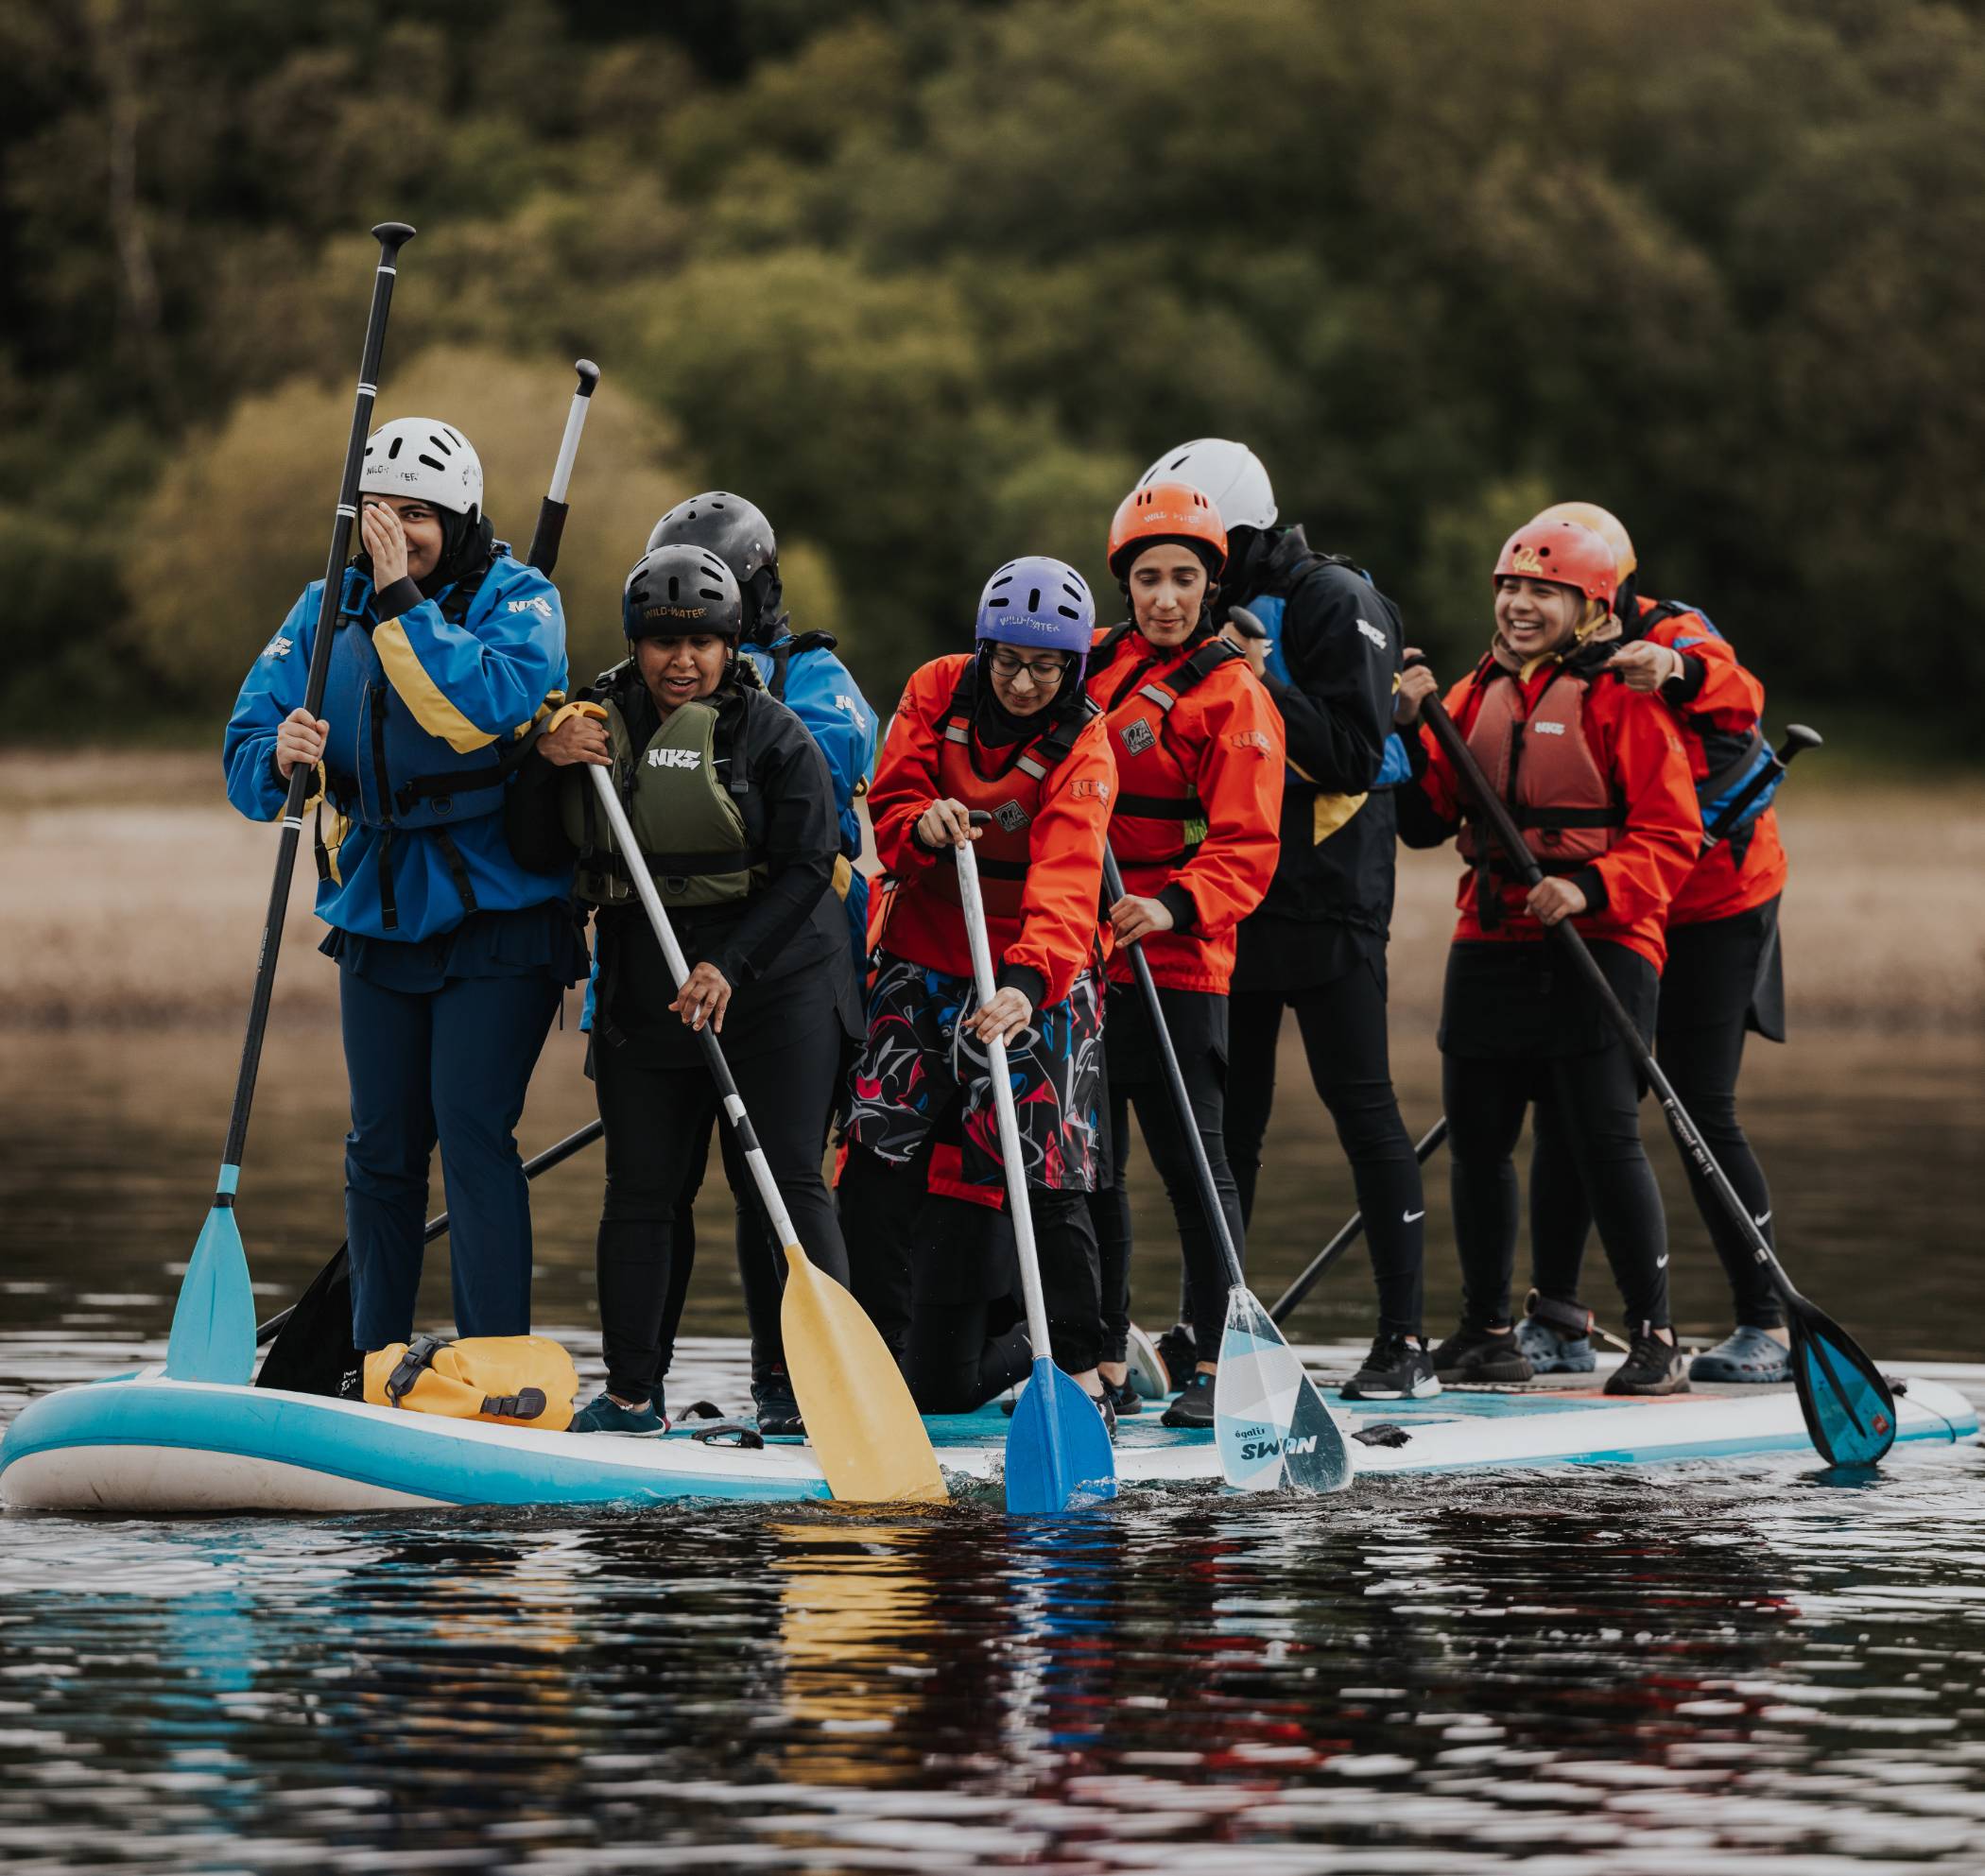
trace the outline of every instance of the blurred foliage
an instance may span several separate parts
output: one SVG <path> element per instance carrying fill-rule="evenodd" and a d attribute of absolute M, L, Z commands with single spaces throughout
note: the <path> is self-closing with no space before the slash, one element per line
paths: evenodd
<path fill-rule="evenodd" d="M 1782 696 L 1875 708 L 1948 739 L 1985 677 L 1985 13 L 1976 0 L 435 0 L 412 11 L 363 0 L 0 0 L 0 534 L 13 611 L 0 728 L 74 736 L 48 697 L 208 726 L 299 585 L 319 569 L 370 280 L 369 222 L 410 219 L 380 408 L 447 415 L 478 443 L 499 528 L 527 541 L 578 353 L 605 368 L 561 566 L 581 675 L 613 651 L 614 588 L 656 513 L 691 486 L 730 485 L 765 506 L 781 531 L 798 623 L 835 628 L 879 702 L 914 661 L 959 642 L 984 575 L 1018 551 L 1062 552 L 1107 588 L 1099 550 L 1113 501 L 1160 449 L 1200 433 L 1241 436 L 1269 463 L 1286 516 L 1369 565 L 1443 663 L 1470 657 L 1486 630 L 1487 571 L 1504 531 L 1544 498 L 1602 501 L 1634 531 L 1650 591 L 1701 601 Z"/>

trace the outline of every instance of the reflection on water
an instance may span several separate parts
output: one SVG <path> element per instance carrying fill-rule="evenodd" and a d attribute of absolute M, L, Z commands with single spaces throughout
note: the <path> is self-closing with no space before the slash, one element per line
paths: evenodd
<path fill-rule="evenodd" d="M 1367 1481 L 1332 1501 L 1238 1500 L 1207 1489 L 1135 1495 L 1077 1521 L 1011 1523 L 985 1498 L 913 1517 L 793 1506 L 153 1523 L 18 1517 L 0 1523 L 0 1861 L 11 1870 L 497 1869 L 538 1876 L 651 1869 L 1192 1871 L 1216 1876 L 1306 1871 L 1741 1872 L 1985 1868 L 1985 1449 L 1903 1452 L 1873 1480 L 1847 1486 L 1798 1454 L 1648 1471 Z M 10 1038 L 1 1074 L 0 1416 L 32 1393 L 161 1352 L 177 1272 L 204 1208 L 233 1063 L 173 1039 Z M 1817 1041 L 1760 1056 L 1750 1106 L 1801 1282 L 1887 1354 L 1977 1359 L 1973 1245 L 1985 1050 L 1967 1039 Z M 242 1209 L 267 1307 L 285 1301 L 337 1241 L 338 1087 L 321 1037 L 271 1046 Z M 1270 1294 L 1349 1209 L 1348 1184 L 1308 1096 L 1285 1104 L 1255 1248 L 1256 1286 Z M 541 1313 L 591 1363 L 589 1250 L 598 1164 L 581 1160 L 540 1188 Z M 708 1255 L 673 1396 L 741 1399 L 736 1312 L 723 1205 L 705 1204 Z M 1364 1333 L 1367 1280 L 1356 1265 L 1324 1282 L 1307 1334 Z M 526 1127 L 535 1146 L 587 1117 L 584 1085 L 543 1075 Z M 1706 1252 L 1692 1222 L 1676 1232 L 1691 1322 L 1718 1326 Z M 1170 1278 L 1148 1209 L 1140 1294 L 1163 1300 Z M 1430 1066 L 1415 1057 L 1404 1079 L 1409 1122 L 1431 1117 Z M 1435 1240 L 1436 1318 L 1452 1307 L 1451 1252 Z"/>

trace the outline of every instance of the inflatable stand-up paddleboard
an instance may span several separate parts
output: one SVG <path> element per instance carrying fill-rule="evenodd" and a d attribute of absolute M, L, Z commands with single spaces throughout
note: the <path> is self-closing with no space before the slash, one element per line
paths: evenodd
<path fill-rule="evenodd" d="M 639 1505 L 681 1500 L 795 1501 L 829 1498 L 828 1483 L 804 1441 L 773 1439 L 757 1448 L 699 1439 L 690 1427 L 655 1439 L 582 1436 L 420 1415 L 357 1403 L 241 1385 L 170 1380 L 157 1367 L 37 1398 L 12 1420 L 0 1446 L 0 1499 L 9 1509 L 155 1515 L 254 1512 L 297 1515 L 437 1506 Z M 1372 1476 L 1577 1465 L 1608 1467 L 1790 1452 L 1815 1457 L 1790 1386 L 1615 1401 L 1596 1390 L 1535 1386 L 1508 1390 L 1450 1389 L 1430 1401 L 1389 1403 L 1343 1417 L 1356 1475 Z M 1154 1412 L 1120 1423 L 1116 1456 L 1120 1489 L 1218 1484 L 1221 1471 L 1211 1433 L 1163 1430 Z M 953 1485 L 1000 1482 L 1008 1421 L 995 1403 L 972 1414 L 925 1420 L 941 1466 Z M 1946 1445 L 1976 1438 L 1980 1420 L 1964 1395 L 1942 1380 L 1899 1380 L 1897 1444 Z"/>

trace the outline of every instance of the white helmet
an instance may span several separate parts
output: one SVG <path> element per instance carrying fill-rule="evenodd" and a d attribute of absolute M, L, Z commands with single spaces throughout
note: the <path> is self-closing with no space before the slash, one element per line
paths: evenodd
<path fill-rule="evenodd" d="M 479 518 L 484 490 L 483 471 L 475 450 L 457 429 L 438 420 L 415 417 L 389 421 L 369 439 L 359 485 L 361 492 L 417 498 L 449 510 Z"/>
<path fill-rule="evenodd" d="M 1244 443 L 1206 437 L 1167 451 L 1144 473 L 1139 487 L 1160 480 L 1185 482 L 1209 497 L 1228 528 L 1242 526 L 1267 528 L 1275 522 L 1278 510 L 1268 473 L 1259 458 Z"/>

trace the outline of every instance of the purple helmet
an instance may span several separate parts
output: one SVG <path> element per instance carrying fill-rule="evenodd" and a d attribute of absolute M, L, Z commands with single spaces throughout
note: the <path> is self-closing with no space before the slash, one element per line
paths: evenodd
<path fill-rule="evenodd" d="M 975 638 L 981 645 L 993 641 L 1020 647 L 1061 650 L 1072 654 L 1072 676 L 1079 684 L 1082 677 L 1095 628 L 1095 607 L 1089 589 L 1079 574 L 1065 562 L 1044 556 L 1026 556 L 1009 562 L 992 575 L 978 601 Z"/>

